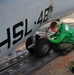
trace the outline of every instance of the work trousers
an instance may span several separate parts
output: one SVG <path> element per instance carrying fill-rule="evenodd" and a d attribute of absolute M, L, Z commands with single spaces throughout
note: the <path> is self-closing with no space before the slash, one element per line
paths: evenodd
<path fill-rule="evenodd" d="M 51 43 L 51 50 L 52 48 L 54 52 L 60 52 L 65 51 L 65 50 L 69 52 L 73 50 L 74 46 L 72 43 L 61 43 L 57 44 Z"/>

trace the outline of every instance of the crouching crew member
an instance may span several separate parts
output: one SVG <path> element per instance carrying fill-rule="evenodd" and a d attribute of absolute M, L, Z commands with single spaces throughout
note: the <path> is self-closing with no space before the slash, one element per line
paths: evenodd
<path fill-rule="evenodd" d="M 51 44 L 51 50 L 52 48 L 55 52 L 59 52 L 63 55 L 66 55 L 67 54 L 73 49 L 74 45 L 74 28 L 70 25 L 63 23 L 59 25 L 57 22 L 52 22 L 49 27 L 52 32 L 56 32 L 54 34 L 50 35 L 46 35 L 46 38 L 49 39 L 49 40 Z"/>

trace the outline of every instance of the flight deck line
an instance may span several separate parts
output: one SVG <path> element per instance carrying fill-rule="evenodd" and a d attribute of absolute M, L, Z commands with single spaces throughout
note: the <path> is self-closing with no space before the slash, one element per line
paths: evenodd
<path fill-rule="evenodd" d="M 33 54 L 22 59 L 20 58 L 18 58 L 19 61 L 20 59 L 20 61 L 15 63 L 15 62 L 17 59 L 15 61 L 14 62 L 14 63 L 7 67 L 4 68 L 6 69 L 2 68 L 0 71 L 0 75 L 6 75 L 4 74 L 11 75 L 25 75 L 23 74 L 28 75 L 30 75 L 37 71 L 39 69 L 43 67 L 44 66 L 58 57 L 59 57 L 59 54 L 57 54 L 53 52 L 52 53 L 47 55 L 47 56 L 41 58 L 36 56 Z M 1 67 L 0 68 L 3 66 L 1 65 L 0 64 Z M 11 62 L 13 61 L 8 61 Z M 6 64 L 8 65 L 7 62 Z M 22 56 L 23 56 L 23 55 L 22 54 Z"/>
<path fill-rule="evenodd" d="M 15 58 L 12 59 L 1 64 L 0 65 L 0 71 L 1 73 L 4 69 L 5 70 L 10 67 L 22 61 L 23 60 L 24 60 L 33 55 L 32 53 L 27 54 L 27 55 L 24 53 L 20 55 Z"/>

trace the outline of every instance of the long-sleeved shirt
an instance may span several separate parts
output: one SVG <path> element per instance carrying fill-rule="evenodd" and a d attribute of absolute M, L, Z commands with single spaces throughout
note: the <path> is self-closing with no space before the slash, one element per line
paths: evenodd
<path fill-rule="evenodd" d="M 61 43 L 61 42 L 71 42 L 71 43 L 74 43 L 74 30 L 73 27 L 72 27 L 66 24 L 62 24 L 58 26 L 58 32 L 55 33 L 50 36 L 49 40 L 50 40 L 50 42 L 55 43 L 55 44 Z M 54 37 L 55 37 L 55 38 Z M 54 38 L 54 39 L 53 38 Z"/>

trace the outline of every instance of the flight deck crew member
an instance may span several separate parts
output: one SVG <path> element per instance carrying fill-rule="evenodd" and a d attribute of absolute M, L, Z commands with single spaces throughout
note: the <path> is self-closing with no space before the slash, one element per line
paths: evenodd
<path fill-rule="evenodd" d="M 60 52 L 62 55 L 66 55 L 67 54 L 73 49 L 74 45 L 74 28 L 70 25 L 63 23 L 59 25 L 58 24 L 57 22 L 52 22 L 49 27 L 52 32 L 56 32 L 55 33 L 49 36 L 49 35 L 46 36 L 47 40 L 48 38 L 51 44 L 51 48 L 56 52 Z"/>

